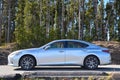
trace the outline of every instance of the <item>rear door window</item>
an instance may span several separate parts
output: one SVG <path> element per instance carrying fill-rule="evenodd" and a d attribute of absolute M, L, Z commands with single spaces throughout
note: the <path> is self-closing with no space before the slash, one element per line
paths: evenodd
<path fill-rule="evenodd" d="M 83 48 L 88 47 L 88 45 L 84 43 L 71 41 L 68 41 L 67 44 L 67 48 Z"/>

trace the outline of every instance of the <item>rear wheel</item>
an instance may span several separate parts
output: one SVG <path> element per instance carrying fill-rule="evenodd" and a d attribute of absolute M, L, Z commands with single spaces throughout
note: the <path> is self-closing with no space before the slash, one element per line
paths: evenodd
<path fill-rule="evenodd" d="M 98 58 L 95 56 L 90 56 L 86 57 L 86 58 L 84 62 L 84 67 L 88 69 L 93 69 L 91 70 L 98 68 L 99 62 Z"/>
<path fill-rule="evenodd" d="M 35 64 L 35 59 L 31 56 L 23 56 L 20 60 L 20 65 L 22 69 L 26 70 L 30 70 L 30 69 L 34 68 Z"/>

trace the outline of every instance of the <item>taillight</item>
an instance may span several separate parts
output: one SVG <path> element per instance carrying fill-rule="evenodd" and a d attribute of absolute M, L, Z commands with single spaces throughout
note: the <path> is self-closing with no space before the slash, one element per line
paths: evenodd
<path fill-rule="evenodd" d="M 101 51 L 109 53 L 109 50 L 103 50 Z"/>

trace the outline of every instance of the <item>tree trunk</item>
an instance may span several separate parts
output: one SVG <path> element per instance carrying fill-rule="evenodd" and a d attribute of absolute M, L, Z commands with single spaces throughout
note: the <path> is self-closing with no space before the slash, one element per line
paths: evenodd
<path fill-rule="evenodd" d="M 10 41 L 10 33 L 11 21 L 11 0 L 8 0 L 8 23 L 7 36 L 7 43 L 11 42 Z"/>
<path fill-rule="evenodd" d="M 79 27 L 78 30 L 79 28 L 78 33 L 78 39 L 81 39 L 81 11 L 80 13 L 81 5 L 81 0 L 79 0 L 79 8 L 78 6 L 79 12 L 79 17 L 78 21 L 79 19 L 78 24 L 79 22 L 78 27 Z"/>
<path fill-rule="evenodd" d="M 2 14 L 3 6 L 0 6 L 0 45 L 1 43 L 1 41 L 2 37 L 1 39 L 2 35 Z M 0 1 L 0 5 L 3 4 L 2 1 L 2 0 Z"/>
<path fill-rule="evenodd" d="M 62 32 L 61 34 L 62 28 L 62 23 L 61 25 L 62 17 L 62 2 L 61 1 L 63 0 L 57 0 L 56 7 L 57 5 L 57 27 L 56 25 L 57 29 L 59 29 L 58 35 L 59 34 L 60 34 L 59 37 L 60 38 L 62 38 Z"/>
<path fill-rule="evenodd" d="M 101 16 L 99 24 L 100 26 L 100 31 L 101 29 L 100 34 L 100 39 L 103 40 L 105 39 L 104 35 L 105 37 L 105 27 L 103 23 L 104 23 L 104 8 L 103 10 L 104 6 L 104 2 L 105 1 L 101 0 L 100 5 L 100 16 Z"/>
<path fill-rule="evenodd" d="M 39 23 L 41 27 L 42 24 L 42 19 L 41 21 L 42 15 L 42 0 L 39 0 L 39 4 L 40 12 L 40 20 Z"/>
<path fill-rule="evenodd" d="M 95 40 L 98 40 L 99 35 L 98 34 L 98 25 L 97 12 L 97 6 L 98 0 L 93 0 L 94 6 L 94 14 L 95 20 L 94 18 L 95 22 L 94 20 L 95 32 Z"/>
<path fill-rule="evenodd" d="M 65 28 L 64 23 L 64 11 L 65 13 L 64 4 L 64 0 L 62 0 L 62 15 L 61 28 L 62 28 L 61 31 L 61 37 L 64 38 L 65 38 L 65 33 L 64 26 Z"/>
<path fill-rule="evenodd" d="M 1 41 L 2 37 L 1 39 L 2 35 L 2 17 L 0 17 L 0 43 L 1 45 Z M 0 11 L 0 16 L 2 16 L 1 12 L 3 11 Z"/>
<path fill-rule="evenodd" d="M 82 18 L 81 23 L 81 38 L 82 40 L 84 35 L 83 35 L 84 23 L 84 10 L 85 12 L 84 7 L 84 0 L 82 0 L 81 4 L 82 2 L 81 6 L 82 5 L 81 9 L 82 7 L 82 13 L 81 20 Z"/>
<path fill-rule="evenodd" d="M 120 42 L 120 21 L 119 19 L 118 22 L 118 39 Z M 118 18 L 120 19 L 120 17 Z"/>
<path fill-rule="evenodd" d="M 50 5 L 50 1 L 48 0 L 46 0 L 47 4 L 47 10 L 46 19 L 47 17 L 46 22 L 47 20 L 46 25 L 46 37 L 48 38 L 49 37 L 49 33 L 50 23 L 50 10 L 49 9 Z"/>

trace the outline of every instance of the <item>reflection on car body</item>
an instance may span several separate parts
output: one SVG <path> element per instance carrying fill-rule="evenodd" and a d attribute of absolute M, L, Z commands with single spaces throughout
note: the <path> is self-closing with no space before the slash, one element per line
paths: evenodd
<path fill-rule="evenodd" d="M 8 65 L 17 66 L 21 66 L 22 69 L 28 70 L 34 68 L 36 66 L 44 66 L 63 65 L 81 66 L 86 68 L 89 69 L 94 69 L 98 68 L 98 64 L 99 65 L 109 64 L 111 61 L 111 57 L 108 49 L 106 48 L 101 47 L 91 43 L 85 41 L 77 40 L 63 39 L 61 40 L 56 40 L 48 43 L 41 47 L 37 48 L 33 48 L 21 50 L 15 51 L 11 53 L 8 57 Z"/>

